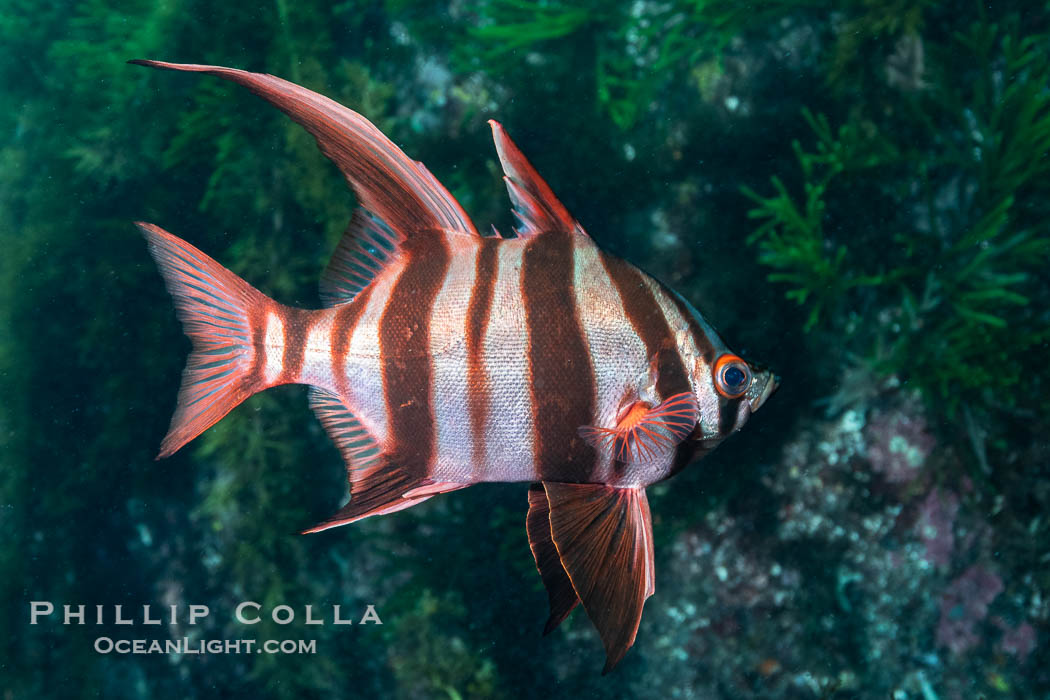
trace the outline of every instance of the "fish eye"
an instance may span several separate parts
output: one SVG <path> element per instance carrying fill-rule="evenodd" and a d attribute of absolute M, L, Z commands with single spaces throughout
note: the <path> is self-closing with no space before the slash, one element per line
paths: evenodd
<path fill-rule="evenodd" d="M 726 354 L 719 357 L 715 365 L 714 378 L 715 388 L 721 396 L 731 399 L 740 397 L 747 391 L 752 379 L 752 374 L 748 365 L 738 356 L 731 354 Z"/>

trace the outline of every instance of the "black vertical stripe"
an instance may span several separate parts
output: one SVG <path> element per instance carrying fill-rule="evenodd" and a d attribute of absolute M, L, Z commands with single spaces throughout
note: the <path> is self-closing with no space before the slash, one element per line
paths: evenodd
<path fill-rule="evenodd" d="M 402 245 L 401 254 L 406 256 L 406 264 L 392 291 L 379 323 L 380 363 L 390 429 L 391 447 L 389 453 L 390 461 L 411 477 L 425 478 L 436 451 L 436 430 L 432 408 L 433 370 L 429 351 L 431 310 L 448 270 L 450 257 L 443 238 L 438 232 L 424 232 L 413 236 Z"/>
<path fill-rule="evenodd" d="M 475 469 L 485 461 L 485 425 L 488 414 L 489 400 L 488 381 L 484 366 L 483 341 L 491 313 L 492 298 L 494 293 L 498 259 L 498 249 L 501 239 L 487 238 L 481 240 L 476 259 L 476 270 L 474 287 L 468 308 L 466 333 L 468 406 L 471 420 L 475 465 Z"/>
<path fill-rule="evenodd" d="M 260 389 L 265 388 L 264 368 L 265 364 L 265 328 L 269 308 L 269 304 L 260 304 L 259 306 L 249 309 L 247 313 L 252 334 L 253 356 L 252 364 L 248 376 L 253 385 Z"/>
<path fill-rule="evenodd" d="M 284 335 L 284 345 L 282 351 L 282 371 L 274 384 L 294 383 L 299 381 L 303 367 L 306 347 L 306 338 L 311 322 L 310 316 L 312 312 L 281 306 L 276 313 L 282 320 Z"/>
<path fill-rule="evenodd" d="M 542 481 L 586 483 L 597 465 L 597 453 L 577 435 L 578 428 L 591 423 L 594 411 L 596 387 L 592 363 L 580 324 L 573 286 L 574 262 L 572 233 L 556 231 L 536 235 L 527 245 L 523 255 L 521 284 L 527 328 L 530 384 L 535 430 L 534 439 L 536 466 Z"/>
<path fill-rule="evenodd" d="M 724 437 L 730 434 L 736 426 L 742 396 L 737 398 L 724 400 L 719 403 L 719 434 Z"/>
<path fill-rule="evenodd" d="M 674 457 L 670 468 L 664 479 L 674 476 L 691 463 L 706 455 L 710 450 L 700 446 L 699 442 L 694 440 L 689 439 L 682 442 L 676 447 Z"/>
<path fill-rule="evenodd" d="M 657 390 L 662 400 L 679 393 L 691 391 L 691 386 L 686 369 L 677 350 L 675 338 L 658 303 L 640 270 L 623 260 L 602 252 L 600 257 L 606 271 L 620 295 L 626 316 L 645 345 L 648 358 L 656 358 L 657 376 Z"/>

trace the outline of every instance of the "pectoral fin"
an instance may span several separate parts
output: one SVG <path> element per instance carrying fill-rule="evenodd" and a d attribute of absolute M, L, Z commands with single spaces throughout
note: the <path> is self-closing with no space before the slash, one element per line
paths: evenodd
<path fill-rule="evenodd" d="M 597 629 L 607 653 L 607 662 L 602 674 L 607 673 L 618 663 L 635 640 L 645 600 L 654 592 L 654 563 L 651 518 L 644 488 L 614 488 L 602 485 L 550 483 L 544 481 L 543 486 L 547 498 L 552 539 L 565 572 L 588 615 Z"/>
<path fill-rule="evenodd" d="M 584 426 L 578 429 L 579 435 L 589 444 L 598 449 L 611 451 L 613 458 L 620 462 L 629 463 L 655 460 L 669 453 L 692 432 L 699 418 L 699 411 L 695 396 L 690 392 L 684 392 L 670 397 L 654 407 L 640 400 L 624 408 L 615 428 Z"/>

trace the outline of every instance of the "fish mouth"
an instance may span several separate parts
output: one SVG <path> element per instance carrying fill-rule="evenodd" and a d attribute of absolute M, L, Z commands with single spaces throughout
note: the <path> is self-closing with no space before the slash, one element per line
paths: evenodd
<path fill-rule="evenodd" d="M 756 370 L 754 378 L 747 392 L 746 397 L 752 413 L 758 410 L 776 390 L 780 384 L 780 377 L 767 370 Z"/>

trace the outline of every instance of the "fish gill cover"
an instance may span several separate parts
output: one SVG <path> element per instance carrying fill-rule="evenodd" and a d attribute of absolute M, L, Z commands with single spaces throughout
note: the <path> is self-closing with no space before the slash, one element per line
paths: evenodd
<path fill-rule="evenodd" d="M 3 689 L 13 697 L 200 697 L 240 692 L 271 697 L 493 697 L 620 694 L 633 697 L 1040 697 L 1049 693 L 1050 501 L 1047 386 L 1050 126 L 1050 13 L 1045 3 L 895 2 L 652 2 L 274 3 L 248 11 L 207 3 L 20 3 L 1 5 L 0 312 L 7 333 L 0 337 L 0 495 Z M 282 303 L 315 306 L 317 278 L 355 204 L 307 134 L 254 99 L 215 82 L 159 76 L 123 64 L 138 55 L 228 65 L 281 75 L 362 112 L 445 183 L 476 221 L 511 227 L 485 120 L 499 118 L 590 234 L 676 288 L 745 353 L 773 363 L 785 384 L 751 431 L 651 493 L 658 577 L 635 648 L 613 675 L 600 680 L 594 632 L 576 615 L 545 639 L 534 614 L 546 605 L 521 526 L 526 500 L 513 485 L 477 488 L 359 526 L 305 538 L 292 534 L 331 513 L 343 488 L 340 461 L 294 386 L 260 394 L 166 464 L 151 460 L 168 419 L 184 343 L 131 220 L 182 221 L 180 232 Z M 267 607 L 375 603 L 383 626 L 295 628 L 292 635 L 319 639 L 317 655 L 180 657 L 98 655 L 91 646 L 99 630 L 28 625 L 28 600 L 94 604 L 207 604 L 218 613 L 248 598 Z M 214 639 L 244 634 L 217 613 L 197 633 Z M 266 616 L 252 636 L 290 636 Z"/>

